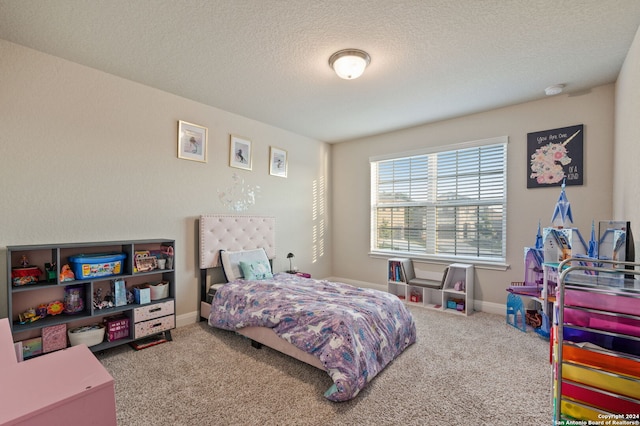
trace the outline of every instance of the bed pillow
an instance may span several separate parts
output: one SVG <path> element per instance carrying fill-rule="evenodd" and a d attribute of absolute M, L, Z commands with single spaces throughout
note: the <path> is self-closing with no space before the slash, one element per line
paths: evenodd
<path fill-rule="evenodd" d="M 245 280 L 260 280 L 273 278 L 270 265 L 268 261 L 260 260 L 256 261 L 240 261 L 239 264 Z"/>
<path fill-rule="evenodd" d="M 240 261 L 251 262 L 263 261 L 269 264 L 269 260 L 264 249 L 260 247 L 260 249 L 237 251 L 231 251 L 221 250 L 220 255 L 224 273 L 226 277 L 227 281 L 231 281 L 245 277 L 240 267 Z"/>

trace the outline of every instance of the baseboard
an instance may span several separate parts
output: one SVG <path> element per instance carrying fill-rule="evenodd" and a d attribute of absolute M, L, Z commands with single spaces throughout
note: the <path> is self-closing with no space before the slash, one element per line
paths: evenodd
<path fill-rule="evenodd" d="M 200 319 L 198 310 L 184 314 L 178 315 L 176 317 L 176 327 L 180 327 L 192 324 L 198 322 Z"/>
<path fill-rule="evenodd" d="M 506 316 L 506 305 L 492 302 L 488 302 L 475 300 L 474 303 L 474 310 L 482 312 Z"/>

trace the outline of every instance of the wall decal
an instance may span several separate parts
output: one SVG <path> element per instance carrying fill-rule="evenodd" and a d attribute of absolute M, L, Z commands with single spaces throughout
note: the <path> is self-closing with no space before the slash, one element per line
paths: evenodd
<path fill-rule="evenodd" d="M 235 172 L 232 176 L 233 183 L 225 190 L 218 189 L 218 197 L 224 206 L 230 210 L 238 212 L 245 211 L 255 204 L 260 192 L 260 186 L 256 185 L 251 185 L 245 184 L 244 179 L 240 178 Z"/>

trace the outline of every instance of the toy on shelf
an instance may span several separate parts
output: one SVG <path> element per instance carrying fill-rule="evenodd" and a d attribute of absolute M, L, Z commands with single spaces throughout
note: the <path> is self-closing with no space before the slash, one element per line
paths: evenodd
<path fill-rule="evenodd" d="M 29 264 L 29 260 L 26 255 L 23 254 L 21 258 L 20 257 L 19 267 L 11 269 L 11 282 L 14 287 L 30 284 L 37 284 L 39 279 L 42 272 L 37 266 L 32 266 Z"/>
<path fill-rule="evenodd" d="M 31 266 L 27 256 L 26 255 L 22 255 L 19 262 L 19 267 L 12 268 L 11 277 L 13 286 L 20 286 L 30 284 L 34 284 L 38 283 L 40 275 L 43 273 L 37 266 Z"/>
<path fill-rule="evenodd" d="M 75 280 L 75 276 L 73 272 L 68 264 L 66 264 L 62 266 L 59 278 L 60 282 L 71 281 Z"/>
<path fill-rule="evenodd" d="M 56 263 L 52 262 L 53 263 L 45 263 L 45 270 L 46 278 L 47 282 L 54 282 L 56 277 Z"/>
<path fill-rule="evenodd" d="M 136 251 L 134 259 L 134 272 L 147 272 L 158 268 L 157 259 L 154 255 L 153 257 L 147 249 L 143 251 Z"/>
<path fill-rule="evenodd" d="M 93 298 L 93 305 L 94 309 L 102 309 L 111 308 L 115 306 L 113 300 L 113 296 L 109 293 L 102 297 L 103 292 L 102 288 L 98 288 L 94 293 Z"/>
<path fill-rule="evenodd" d="M 64 312 L 67 314 L 76 314 L 83 311 L 84 307 L 83 293 L 84 293 L 84 285 L 71 285 L 65 287 Z"/>
<path fill-rule="evenodd" d="M 172 269 L 173 267 L 174 255 L 174 248 L 171 246 L 164 246 L 161 248 L 161 252 L 163 256 L 166 260 L 166 268 L 168 269 Z"/>
<path fill-rule="evenodd" d="M 19 314 L 18 316 L 20 324 L 24 324 L 28 323 L 33 322 L 40 319 L 41 318 L 40 316 L 36 314 L 36 310 L 33 308 L 29 308 L 28 310 L 24 312 Z"/>
<path fill-rule="evenodd" d="M 50 315 L 57 315 L 63 312 L 64 310 L 64 303 L 60 301 L 56 301 L 49 303 L 47 306 L 47 314 Z"/>
<path fill-rule="evenodd" d="M 40 276 L 42 272 L 38 267 L 32 266 L 27 267 L 13 268 L 11 273 L 12 281 L 13 286 L 21 286 L 29 284 L 37 284 Z"/>
<path fill-rule="evenodd" d="M 41 318 L 45 318 L 47 315 L 47 304 L 43 304 L 45 303 L 38 305 L 36 309 L 36 314 Z"/>

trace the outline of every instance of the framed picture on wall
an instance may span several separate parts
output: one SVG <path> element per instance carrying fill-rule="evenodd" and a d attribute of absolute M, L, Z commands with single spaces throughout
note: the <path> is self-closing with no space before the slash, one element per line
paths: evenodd
<path fill-rule="evenodd" d="M 202 162 L 207 162 L 207 137 L 208 129 L 205 127 L 183 121 L 179 121 L 178 126 L 178 158 Z"/>
<path fill-rule="evenodd" d="M 540 131 L 527 134 L 527 188 L 535 188 L 557 186 L 561 186 L 563 182 L 567 185 L 582 185 L 585 173 L 583 147 L 584 137 L 584 124 L 567 127 Z"/>
<path fill-rule="evenodd" d="M 277 148 L 272 146 L 270 149 L 270 175 L 282 177 L 287 177 L 288 162 L 287 157 L 287 151 L 282 149 Z"/>
<path fill-rule="evenodd" d="M 230 166 L 247 170 L 252 170 L 252 143 L 249 139 L 232 134 L 230 137 Z"/>

